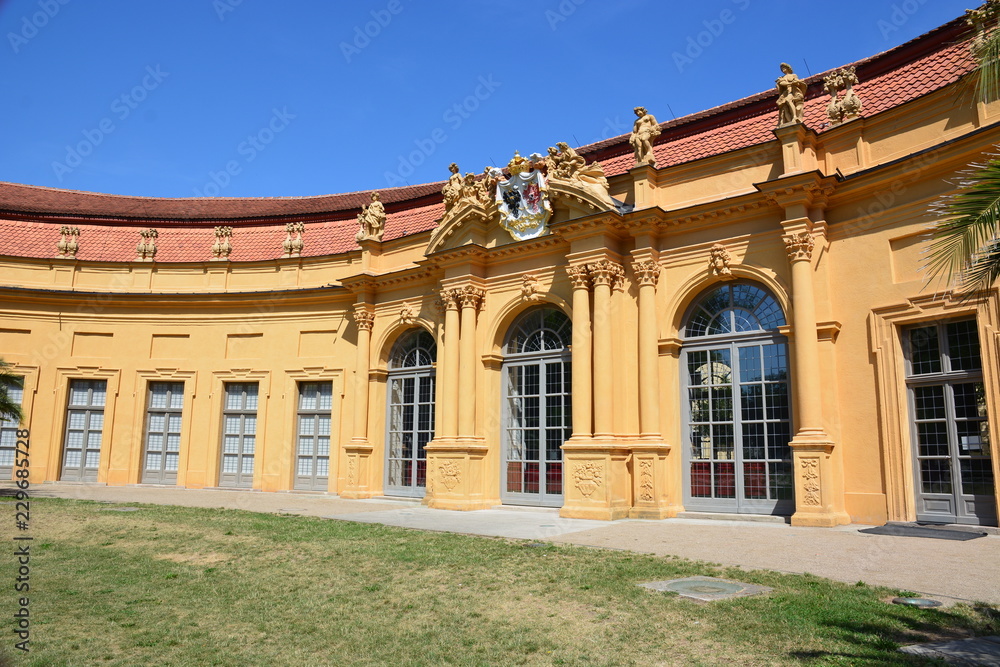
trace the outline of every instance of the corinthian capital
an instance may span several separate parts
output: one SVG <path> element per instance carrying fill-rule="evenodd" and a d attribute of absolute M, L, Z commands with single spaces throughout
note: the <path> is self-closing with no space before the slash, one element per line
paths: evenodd
<path fill-rule="evenodd" d="M 566 272 L 572 283 L 574 289 L 587 289 L 590 283 L 587 265 L 583 264 L 578 265 L 570 265 L 565 268 Z"/>
<path fill-rule="evenodd" d="M 588 265 L 589 272 L 594 285 L 609 285 L 615 288 L 620 288 L 623 283 L 625 274 L 624 269 L 621 264 L 605 259 Z"/>
<path fill-rule="evenodd" d="M 478 309 L 485 297 L 485 290 L 472 286 L 466 286 L 461 288 L 456 289 L 457 296 L 463 308 L 470 307 L 474 309 Z"/>
<path fill-rule="evenodd" d="M 372 330 L 375 317 L 373 312 L 362 307 L 355 310 L 354 314 L 354 318 L 359 330 L 371 331 Z"/>
<path fill-rule="evenodd" d="M 814 240 L 811 234 L 807 232 L 800 232 L 787 235 L 783 237 L 787 254 L 790 261 L 794 262 L 799 261 L 807 261 L 811 259 L 812 254 L 815 244 Z"/>
<path fill-rule="evenodd" d="M 443 311 L 452 310 L 458 310 L 459 306 L 459 290 L 453 289 L 441 289 L 439 293 L 439 302 Z"/>
<path fill-rule="evenodd" d="M 652 260 L 634 261 L 632 265 L 633 271 L 640 286 L 656 286 L 660 272 L 660 267 L 658 263 Z"/>

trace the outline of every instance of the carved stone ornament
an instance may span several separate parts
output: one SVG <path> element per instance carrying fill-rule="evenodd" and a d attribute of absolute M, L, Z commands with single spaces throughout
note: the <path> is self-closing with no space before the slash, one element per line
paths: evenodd
<path fill-rule="evenodd" d="M 60 230 L 61 237 L 57 244 L 58 257 L 70 259 L 75 259 L 75 256 L 79 249 L 79 245 L 76 239 L 80 236 L 80 231 L 78 227 L 62 226 Z"/>
<path fill-rule="evenodd" d="M 450 493 L 461 482 L 461 469 L 457 462 L 451 461 L 443 461 L 438 467 L 438 476 L 440 481 Z"/>
<path fill-rule="evenodd" d="M 973 47 L 980 47 L 990 29 L 995 23 L 1000 15 L 1000 0 L 988 0 L 977 9 L 966 10 L 966 23 L 976 30 Z"/>
<path fill-rule="evenodd" d="M 369 240 L 380 242 L 382 241 L 386 216 L 384 206 L 380 200 L 380 194 L 377 192 L 371 192 L 371 202 L 366 206 L 362 207 L 362 211 L 358 215 L 359 230 L 356 236 L 358 242 Z"/>
<path fill-rule="evenodd" d="M 457 298 L 460 303 L 462 308 L 472 308 L 478 310 L 481 306 L 485 297 L 485 290 L 469 285 L 454 290 Z"/>
<path fill-rule="evenodd" d="M 605 259 L 594 263 L 588 264 L 589 273 L 594 286 L 603 285 L 609 285 L 613 288 L 618 289 L 622 287 L 625 275 L 624 268 L 618 263 Z"/>
<path fill-rule="evenodd" d="M 453 310 L 458 310 L 459 306 L 459 294 L 457 289 L 442 289 L 439 293 L 440 296 L 439 301 L 442 311 Z"/>
<path fill-rule="evenodd" d="M 359 330 L 371 331 L 372 330 L 375 317 L 374 313 L 368 310 L 361 309 L 354 311 L 354 318 Z"/>
<path fill-rule="evenodd" d="M 730 266 L 731 256 L 727 249 L 721 244 L 714 244 L 710 250 L 710 268 L 713 274 L 724 279 L 729 279 L 733 277 Z"/>
<path fill-rule="evenodd" d="M 232 246 L 230 242 L 233 232 L 233 227 L 229 226 L 217 226 L 214 228 L 215 240 L 211 248 L 214 261 L 227 260 L 232 251 Z"/>
<path fill-rule="evenodd" d="M 658 263 L 649 259 L 648 261 L 635 261 L 632 266 L 634 274 L 640 286 L 656 286 L 661 269 Z"/>
<path fill-rule="evenodd" d="M 639 484 L 640 491 L 639 496 L 642 501 L 651 502 L 654 500 L 654 486 L 652 470 L 654 462 L 648 459 L 639 460 L 640 475 Z"/>
<path fill-rule="evenodd" d="M 588 498 L 601 486 L 603 478 L 603 464 L 598 462 L 588 462 L 578 463 L 574 466 L 573 475 L 576 487 L 584 497 Z"/>
<path fill-rule="evenodd" d="M 140 232 L 141 240 L 137 247 L 137 261 L 153 261 L 158 249 L 155 244 L 155 239 L 158 238 L 158 230 L 150 228 Z"/>
<path fill-rule="evenodd" d="M 654 116 L 646 111 L 645 107 L 639 106 L 634 108 L 634 112 L 637 117 L 629 140 L 634 152 L 636 166 L 647 164 L 655 167 L 655 159 L 652 142 L 661 132 L 660 127 Z"/>
<path fill-rule="evenodd" d="M 353 456 L 348 456 L 347 485 L 348 487 L 356 486 L 358 482 L 357 466 L 357 458 Z"/>
<path fill-rule="evenodd" d="M 783 238 L 788 256 L 791 261 L 797 261 L 810 260 L 815 244 L 815 242 L 811 234 L 807 232 L 801 232 L 788 235 Z"/>
<path fill-rule="evenodd" d="M 601 200 L 609 207 L 613 208 L 615 204 L 608 191 L 608 182 L 600 162 L 587 163 L 585 158 L 581 156 L 565 142 L 557 142 L 556 147 L 548 147 L 548 156 L 536 163 L 535 167 L 545 166 L 547 179 L 568 181 L 577 187 L 585 189 Z"/>
<path fill-rule="evenodd" d="M 805 493 L 802 501 L 804 505 L 813 506 L 821 506 L 821 489 L 819 481 L 819 460 L 814 458 L 802 459 L 800 463 L 802 469 L 803 485 L 803 489 Z"/>
<path fill-rule="evenodd" d="M 824 88 L 831 98 L 827 108 L 827 113 L 832 125 L 838 125 L 844 122 L 857 118 L 863 107 L 862 101 L 853 90 L 853 85 L 859 82 L 855 72 L 855 67 L 850 67 L 828 75 L 824 80 Z M 844 97 L 839 97 L 840 91 L 845 91 Z"/>
<path fill-rule="evenodd" d="M 566 272 L 572 283 L 574 289 L 588 289 L 590 284 L 589 270 L 586 264 L 581 264 L 577 265 L 570 265 L 566 267 Z"/>
<path fill-rule="evenodd" d="M 415 319 L 415 312 L 412 306 L 408 303 L 404 303 L 400 311 L 399 316 L 401 321 L 405 324 L 411 324 Z"/>
<path fill-rule="evenodd" d="M 497 183 L 496 200 L 501 225 L 516 240 L 525 240 L 535 238 L 548 232 L 547 223 L 553 213 L 548 195 L 548 184 L 545 176 L 527 159 L 516 153 L 508 164 L 509 179 Z"/>
<path fill-rule="evenodd" d="M 539 297 L 539 285 L 538 278 L 532 274 L 525 274 L 522 279 L 521 294 L 523 301 L 536 301 Z"/>
<path fill-rule="evenodd" d="M 804 106 L 807 84 L 799 79 L 794 73 L 791 66 L 783 62 L 780 67 L 783 74 L 775 81 L 779 96 L 776 103 L 779 109 L 779 127 L 786 125 L 804 122 Z"/>
<path fill-rule="evenodd" d="M 305 230 L 304 223 L 300 222 L 291 222 L 286 225 L 286 237 L 282 244 L 285 258 L 300 256 L 304 243 L 302 236 Z"/>

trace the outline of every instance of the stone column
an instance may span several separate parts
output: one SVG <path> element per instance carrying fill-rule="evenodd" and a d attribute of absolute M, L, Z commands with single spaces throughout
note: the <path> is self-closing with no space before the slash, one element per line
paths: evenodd
<path fill-rule="evenodd" d="M 574 397 L 574 436 L 562 446 L 564 462 L 563 488 L 565 500 L 559 514 L 564 517 L 609 520 L 628 517 L 631 492 L 628 468 L 629 446 L 615 438 L 613 418 L 613 388 L 612 289 L 624 281 L 624 270 L 620 264 L 606 259 L 586 265 L 587 271 L 594 287 L 593 347 L 593 366 L 592 397 L 594 433 L 592 439 L 585 434 L 589 424 L 575 421 L 578 397 Z M 573 344 L 576 349 L 579 332 L 587 332 L 586 322 L 577 323 L 578 315 L 586 314 L 586 279 L 580 270 L 569 272 L 574 281 L 574 321 Z M 590 374 L 575 366 L 577 355 L 585 354 L 586 350 L 573 349 L 574 394 L 578 381 L 589 382 Z M 585 335 L 583 347 L 588 347 L 589 335 Z M 578 438 L 577 427 L 584 431 Z"/>
<path fill-rule="evenodd" d="M 370 339 L 374 321 L 374 313 L 365 306 L 357 306 L 354 315 L 358 331 L 355 382 L 354 413 L 352 441 L 367 442 L 368 408 L 368 383 L 370 348 Z"/>
<path fill-rule="evenodd" d="M 366 498 L 374 495 L 369 486 L 371 453 L 373 449 L 367 438 L 369 395 L 369 387 L 370 339 L 374 321 L 374 314 L 368 304 L 357 304 L 355 308 L 354 316 L 358 331 L 356 358 L 353 423 L 351 440 L 345 444 L 346 466 L 345 486 L 340 490 L 340 495 L 345 498 Z"/>
<path fill-rule="evenodd" d="M 459 404 L 458 433 L 459 437 L 472 438 L 476 436 L 475 420 L 477 399 L 476 392 L 476 372 L 478 364 L 476 358 L 476 321 L 478 309 L 485 295 L 484 290 L 471 286 L 467 286 L 457 290 L 461 306 L 461 334 L 459 356 L 459 373 L 458 392 Z"/>
<path fill-rule="evenodd" d="M 659 340 L 656 307 L 656 287 L 660 272 L 657 260 L 637 258 L 632 265 L 634 277 L 639 286 L 638 303 L 638 327 L 637 340 L 640 440 L 631 447 L 632 459 L 631 465 L 633 505 L 629 513 L 630 518 L 661 519 L 676 516 L 678 507 L 670 504 L 668 456 L 671 448 L 664 442 L 660 429 Z"/>
<path fill-rule="evenodd" d="M 819 348 L 813 280 L 812 256 L 815 243 L 812 233 L 807 230 L 791 232 L 783 237 L 791 266 L 793 311 L 793 343 L 795 367 L 794 381 L 797 419 L 798 423 L 795 435 L 790 445 L 793 453 L 793 473 L 795 481 L 795 512 L 792 518 L 793 525 L 814 526 L 831 526 L 849 523 L 849 516 L 840 508 L 842 500 L 836 490 L 831 457 L 834 447 L 833 441 L 824 430 L 822 408 L 823 387 L 819 355 Z"/>
<path fill-rule="evenodd" d="M 613 437 L 613 357 L 611 301 L 613 284 L 621 282 L 625 276 L 621 264 L 605 259 L 588 265 L 590 276 L 594 286 L 593 359 L 594 438 L 609 439 Z"/>
<path fill-rule="evenodd" d="M 572 395 L 573 439 L 590 438 L 592 434 L 592 349 L 589 280 L 589 275 L 586 265 L 572 265 L 565 268 L 573 284 L 572 343 Z"/>
<path fill-rule="evenodd" d="M 659 439 L 660 433 L 658 359 L 658 338 L 655 297 L 660 268 L 655 260 L 633 262 L 633 270 L 639 284 L 638 307 L 638 334 L 637 339 L 638 355 L 640 426 L 641 437 Z"/>
<path fill-rule="evenodd" d="M 459 394 L 460 322 L 457 290 L 441 290 L 441 299 L 445 307 L 444 341 L 443 404 L 440 408 L 443 415 L 442 424 L 443 428 L 438 438 L 455 438 L 458 434 L 459 417 L 458 412 Z"/>

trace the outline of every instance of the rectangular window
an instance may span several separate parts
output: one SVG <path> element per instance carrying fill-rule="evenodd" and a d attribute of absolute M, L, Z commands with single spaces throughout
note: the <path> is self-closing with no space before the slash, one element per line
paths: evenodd
<path fill-rule="evenodd" d="M 332 392 L 332 382 L 304 382 L 299 384 L 299 396 L 297 420 L 298 430 L 297 434 L 295 488 L 305 490 L 328 491 L 331 428 Z"/>
<path fill-rule="evenodd" d="M 142 483 L 165 484 L 176 484 L 179 462 L 184 384 L 168 382 L 149 382 L 146 422 L 144 466 L 141 479 Z"/>
<path fill-rule="evenodd" d="M 992 470 L 992 456 L 977 326 L 974 319 L 915 326 L 904 331 L 915 472 L 918 520 L 952 523 L 996 523 L 995 488 Z"/>
<path fill-rule="evenodd" d="M 67 421 L 64 442 L 61 481 L 96 482 L 100 459 L 105 407 L 107 395 L 107 384 L 105 380 L 70 380 L 67 413 Z"/>
<path fill-rule="evenodd" d="M 257 430 L 258 383 L 227 383 L 225 389 L 225 400 L 223 416 L 223 434 L 219 485 L 225 487 L 252 488 L 254 468 Z"/>
<path fill-rule="evenodd" d="M 0 418 L 0 480 L 8 480 L 12 479 L 14 465 L 16 457 L 16 451 L 17 431 L 20 425 L 14 420 Z M 23 405 L 23 389 L 19 387 L 8 387 L 7 394 L 10 401 L 20 406 Z"/>

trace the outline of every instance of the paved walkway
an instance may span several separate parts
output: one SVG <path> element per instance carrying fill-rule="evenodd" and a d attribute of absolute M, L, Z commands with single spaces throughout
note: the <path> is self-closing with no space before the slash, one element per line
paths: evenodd
<path fill-rule="evenodd" d="M 31 497 L 65 497 L 117 503 L 139 503 L 240 509 L 271 513 L 280 512 L 430 530 L 554 542 L 676 556 L 747 568 L 811 574 L 850 583 L 859 581 L 903 589 L 951 603 L 958 601 L 980 601 L 1000 606 L 1000 534 L 966 541 L 870 535 L 857 532 L 866 526 L 853 525 L 829 529 L 794 527 L 781 523 L 695 519 L 597 521 L 560 518 L 557 510 L 507 507 L 471 512 L 427 509 L 416 502 L 383 499 L 351 500 L 319 494 L 183 489 L 163 487 L 114 487 L 57 483 L 31 486 Z M 12 488 L 12 483 L 3 483 L 0 488 Z"/>

